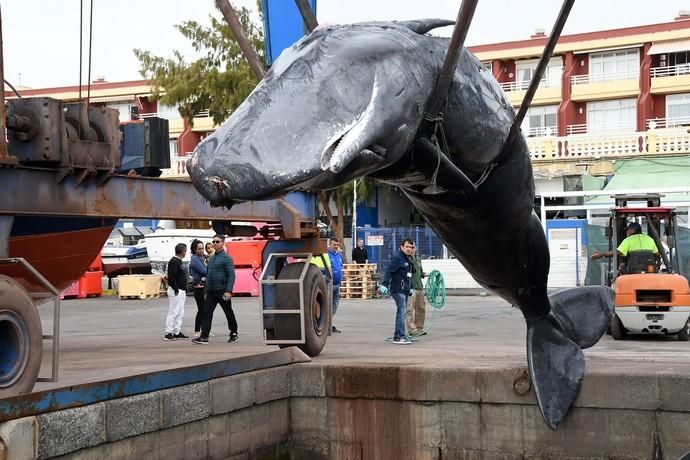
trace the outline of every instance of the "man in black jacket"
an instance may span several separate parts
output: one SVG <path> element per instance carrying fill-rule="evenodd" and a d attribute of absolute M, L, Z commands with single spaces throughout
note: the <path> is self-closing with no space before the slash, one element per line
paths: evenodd
<path fill-rule="evenodd" d="M 186 256 L 187 247 L 184 243 L 180 243 L 175 246 L 175 254 L 168 263 L 167 268 L 167 280 L 168 286 L 167 291 L 169 303 L 169 308 L 166 320 L 166 327 L 164 340 L 169 341 L 180 339 L 187 339 L 188 337 L 181 332 L 181 326 L 184 314 L 184 305 L 186 300 L 187 276 L 182 264 L 182 259 Z"/>
<path fill-rule="evenodd" d="M 407 237 L 400 245 L 399 251 L 393 256 L 384 276 L 382 283 L 379 287 L 379 292 L 385 295 L 390 293 L 396 305 L 396 312 L 395 329 L 392 343 L 405 345 L 413 343 L 406 336 L 405 319 L 408 297 L 412 294 L 411 279 L 413 271 L 413 266 L 409 258 L 411 254 L 414 242 Z"/>
<path fill-rule="evenodd" d="M 214 255 L 208 260 L 206 282 L 206 296 L 202 318 L 202 328 L 200 336 L 191 341 L 195 344 L 207 344 L 212 322 L 213 313 L 217 305 L 220 304 L 226 316 L 230 334 L 228 342 L 233 343 L 238 342 L 237 322 L 231 304 L 232 291 L 235 280 L 235 273 L 233 259 L 225 252 L 225 235 L 216 234 L 212 241 L 215 251 Z"/>
<path fill-rule="evenodd" d="M 366 248 L 364 248 L 364 240 L 360 237 L 357 241 L 357 247 L 354 248 L 352 252 L 352 259 L 353 263 L 360 264 L 368 264 L 368 254 Z"/>

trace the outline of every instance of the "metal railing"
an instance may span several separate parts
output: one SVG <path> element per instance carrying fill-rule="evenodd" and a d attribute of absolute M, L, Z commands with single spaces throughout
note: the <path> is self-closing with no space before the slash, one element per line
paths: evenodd
<path fill-rule="evenodd" d="M 681 116 L 677 117 L 657 118 L 646 120 L 646 127 L 651 130 L 656 129 L 672 128 L 684 126 L 690 126 L 690 116 Z"/>
<path fill-rule="evenodd" d="M 686 75 L 690 75 L 690 63 L 686 63 L 670 66 L 656 67 L 650 69 L 651 78 L 666 77 L 673 76 Z"/>
<path fill-rule="evenodd" d="M 514 91 L 522 91 L 527 89 L 529 85 L 531 80 L 525 80 L 519 81 L 505 82 L 499 83 L 502 89 L 507 92 Z M 553 88 L 561 86 L 561 82 L 560 78 L 556 79 L 542 79 L 538 87 L 541 88 Z"/>
<path fill-rule="evenodd" d="M 591 133 L 591 134 L 625 132 L 631 132 L 635 131 L 636 123 L 635 121 L 618 121 L 614 122 L 581 124 L 567 125 L 566 130 L 568 135 Z"/>
<path fill-rule="evenodd" d="M 571 77 L 571 81 L 572 85 L 607 82 L 612 81 L 639 79 L 639 69 L 629 71 L 617 72 L 598 73 L 583 75 L 576 75 Z"/>
<path fill-rule="evenodd" d="M 523 133 L 528 137 L 539 137 L 552 136 L 558 132 L 557 126 L 545 126 L 531 127 L 527 130 L 523 130 Z"/>
<path fill-rule="evenodd" d="M 177 110 L 173 111 L 158 112 L 144 113 L 140 114 L 141 119 L 142 118 L 158 117 L 171 120 L 174 119 L 181 119 L 182 117 Z M 206 118 L 210 117 L 209 110 L 205 110 L 196 113 L 194 118 Z"/>

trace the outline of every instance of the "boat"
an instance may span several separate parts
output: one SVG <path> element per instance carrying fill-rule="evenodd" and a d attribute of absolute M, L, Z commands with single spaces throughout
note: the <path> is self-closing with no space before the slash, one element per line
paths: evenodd
<path fill-rule="evenodd" d="M 101 256 L 103 271 L 105 275 L 111 278 L 119 275 L 140 274 L 147 274 L 151 273 L 151 266 L 147 249 L 144 241 L 141 241 L 134 245 L 105 245 L 101 251 Z"/>
<path fill-rule="evenodd" d="M 107 240 L 117 222 L 118 218 L 93 218 L 26 216 L 17 215 L 13 218 L 8 240 L 8 257 L 24 258 L 49 282 L 61 291 L 67 288 L 85 273 Z M 1 273 L 14 278 L 21 282 L 28 291 L 34 292 L 47 290 L 39 282 L 22 267 L 18 265 L 7 265 L 2 267 Z"/>

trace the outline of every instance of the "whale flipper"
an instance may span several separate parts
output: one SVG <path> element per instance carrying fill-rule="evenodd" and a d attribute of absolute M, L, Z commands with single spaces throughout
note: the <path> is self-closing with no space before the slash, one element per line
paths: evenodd
<path fill-rule="evenodd" d="M 566 335 L 583 349 L 588 348 L 597 343 L 606 331 L 610 323 L 613 314 L 614 296 L 614 291 L 610 288 L 603 286 L 586 286 L 559 291 L 549 296 L 549 300 L 551 304 L 551 313 L 559 324 Z"/>
<path fill-rule="evenodd" d="M 416 140 L 413 153 L 415 165 L 427 178 L 431 179 L 444 189 L 449 190 L 461 191 L 469 195 L 475 195 L 477 190 L 473 182 L 456 165 L 452 163 L 444 153 L 439 151 L 436 146 L 427 139 L 423 137 Z"/>
<path fill-rule="evenodd" d="M 560 422 L 566 414 L 578 394 L 581 380 L 584 374 L 585 360 L 580 347 L 563 333 L 553 319 L 545 316 L 528 322 L 527 339 L 527 354 L 529 371 L 536 398 L 543 417 L 547 424 L 552 430 L 556 430 Z"/>

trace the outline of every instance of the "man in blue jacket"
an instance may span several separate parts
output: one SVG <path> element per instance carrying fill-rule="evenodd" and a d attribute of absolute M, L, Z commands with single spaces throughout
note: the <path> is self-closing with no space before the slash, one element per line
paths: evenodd
<path fill-rule="evenodd" d="M 330 241 L 328 252 L 328 256 L 330 261 L 333 280 L 332 309 L 332 318 L 331 323 L 333 323 L 335 315 L 339 305 L 340 295 L 340 289 L 343 273 L 343 260 L 342 255 L 339 251 L 339 239 L 333 236 Z M 340 333 L 341 331 L 334 326 L 332 326 L 332 333 Z"/>
<path fill-rule="evenodd" d="M 408 297 L 411 295 L 411 279 L 413 267 L 409 257 L 411 254 L 414 242 L 408 238 L 401 243 L 399 251 L 394 255 L 387 269 L 383 280 L 379 290 L 382 294 L 390 294 L 395 302 L 397 310 L 396 312 L 395 329 L 394 335 L 392 343 L 397 344 L 411 344 L 412 342 L 406 337 L 405 320 Z"/>
<path fill-rule="evenodd" d="M 237 323 L 231 304 L 232 291 L 235 280 L 235 273 L 233 259 L 225 252 L 225 235 L 216 234 L 212 241 L 215 251 L 214 255 L 208 262 L 205 288 L 206 292 L 201 333 L 199 337 L 191 341 L 195 344 L 207 344 L 212 322 L 213 313 L 217 305 L 220 304 L 226 316 L 230 333 L 229 343 L 238 342 Z"/>

